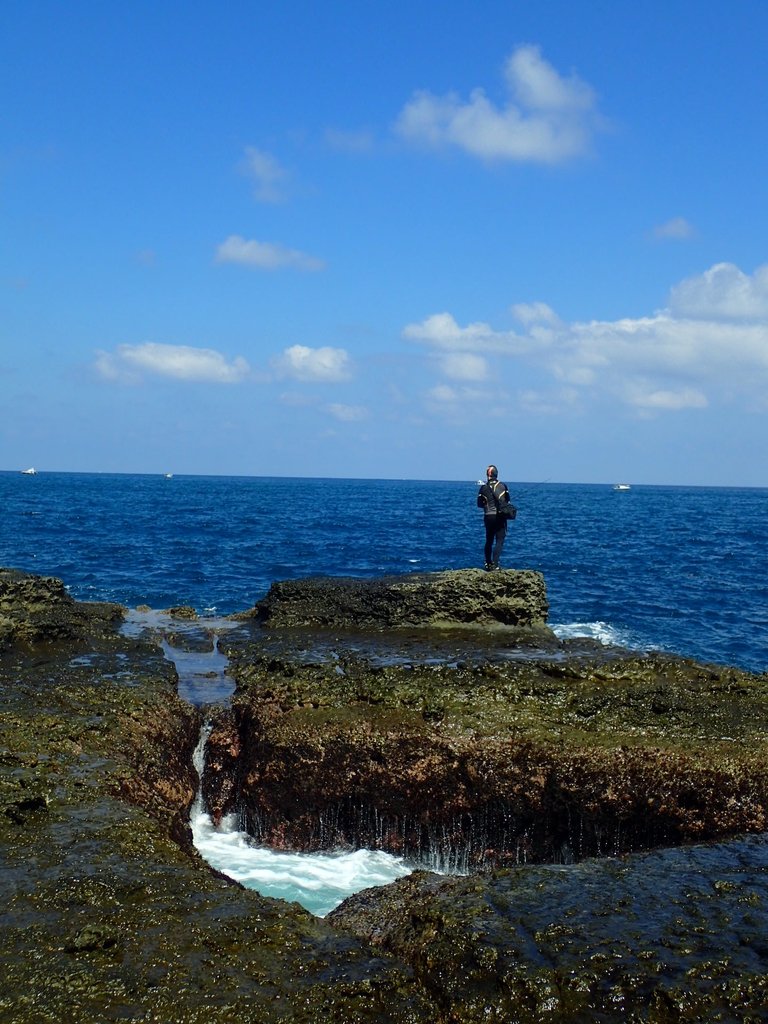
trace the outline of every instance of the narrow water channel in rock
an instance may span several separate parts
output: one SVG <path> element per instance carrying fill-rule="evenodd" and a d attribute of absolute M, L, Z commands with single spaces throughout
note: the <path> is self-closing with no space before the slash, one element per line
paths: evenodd
<path fill-rule="evenodd" d="M 190 814 L 190 824 L 195 848 L 211 866 L 245 886 L 267 896 L 298 903 L 317 916 L 325 916 L 347 897 L 366 888 L 388 884 L 414 870 L 402 859 L 380 851 L 360 850 L 310 854 L 280 851 L 258 846 L 246 832 L 240 830 L 235 816 L 227 816 L 216 827 L 206 811 L 200 787 Z M 157 633 L 166 658 L 174 664 L 178 675 L 178 692 L 182 698 L 200 708 L 228 702 L 234 690 L 234 684 L 226 672 L 228 660 L 219 647 L 218 636 L 237 628 L 238 623 L 227 620 L 185 620 L 154 612 L 131 612 L 123 630 L 130 635 L 149 630 Z M 211 725 L 204 725 L 194 756 L 194 766 L 201 779 L 205 762 L 205 747 Z M 182 637 L 186 648 L 176 646 L 171 640 Z"/>

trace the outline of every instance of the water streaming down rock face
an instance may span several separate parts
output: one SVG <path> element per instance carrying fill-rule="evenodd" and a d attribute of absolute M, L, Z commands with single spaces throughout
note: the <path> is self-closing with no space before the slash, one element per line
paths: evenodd
<path fill-rule="evenodd" d="M 345 898 L 364 889 L 386 884 L 409 873 L 411 869 L 403 860 L 379 851 L 362 849 L 335 853 L 313 854 L 272 850 L 258 845 L 250 835 L 238 827 L 236 814 L 229 815 L 216 826 L 207 812 L 200 784 L 190 815 L 190 822 L 194 845 L 206 861 L 219 871 L 266 896 L 297 902 L 318 916 L 323 916 L 339 906 Z M 204 775 L 206 747 L 212 724 L 206 723 L 201 730 L 200 738 L 193 756 L 193 764 L 201 781 Z"/>
<path fill-rule="evenodd" d="M 278 842 L 314 850 L 328 849 L 342 845 L 394 852 L 414 868 L 446 875 L 465 875 L 479 870 L 538 863 L 571 864 L 590 856 L 618 856 L 632 850 L 649 849 L 666 843 L 670 836 L 649 820 L 634 824 L 617 818 L 600 822 L 564 806 L 543 811 L 536 821 L 530 813 L 522 814 L 510 804 L 499 801 L 443 821 L 429 822 L 429 815 L 386 815 L 374 804 L 346 800 L 336 805 L 315 810 L 309 825 L 304 821 L 292 831 L 288 831 L 283 819 L 246 806 L 238 814 L 225 817 L 224 821 L 242 820 L 242 826 L 255 841 L 266 844 Z"/>
<path fill-rule="evenodd" d="M 197 793 L 190 813 L 190 825 L 194 844 L 204 859 L 219 871 L 264 895 L 299 903 L 320 917 L 338 906 L 346 897 L 368 887 L 385 884 L 410 872 L 411 868 L 401 859 L 378 850 L 357 849 L 335 852 L 331 843 L 321 855 L 270 849 L 242 829 L 242 815 L 235 811 L 213 819 L 206 807 L 203 782 L 206 774 L 206 752 L 214 723 L 208 719 L 202 727 L 192 760 L 198 779 Z M 130 611 L 122 630 L 128 636 L 155 634 L 166 658 L 176 667 L 179 696 L 202 708 L 215 708 L 219 721 L 228 717 L 228 704 L 235 685 L 227 674 L 228 659 L 220 648 L 219 638 L 238 628 L 237 622 L 231 620 L 199 619 L 182 608 L 174 612 Z M 228 790 L 234 794 L 237 771 L 236 761 L 227 763 L 232 773 Z"/>
<path fill-rule="evenodd" d="M 359 636 L 286 631 L 264 647 L 242 635 L 228 645 L 237 691 L 229 721 L 220 720 L 214 742 L 221 753 L 206 773 L 206 801 L 219 817 L 237 811 L 249 833 L 270 847 L 315 851 L 339 846 L 381 848 L 422 866 L 452 872 L 525 863 L 565 863 L 765 828 L 768 784 L 748 752 L 747 735 L 762 743 L 765 682 L 760 678 L 663 655 L 639 656 L 586 641 L 552 640 L 534 656 L 514 657 L 517 641 L 490 631 L 471 641 L 446 633 L 400 643 L 410 656 L 387 660 L 372 657 Z M 391 630 L 378 646 L 393 642 Z M 291 587 L 291 609 L 299 585 Z"/>

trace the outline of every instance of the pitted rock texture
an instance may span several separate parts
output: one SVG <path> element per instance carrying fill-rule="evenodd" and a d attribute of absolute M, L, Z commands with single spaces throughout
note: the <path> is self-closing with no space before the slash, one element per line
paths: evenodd
<path fill-rule="evenodd" d="M 446 1019 L 471 1024 L 614 1024 L 703 1024 L 707 1022 L 759 1022 L 768 1019 L 768 943 L 764 938 L 768 915 L 768 838 L 760 836 L 723 844 L 653 852 L 562 867 L 543 866 L 512 869 L 484 877 L 446 878 L 420 872 L 380 889 L 371 889 L 351 897 L 328 917 L 334 924 L 411 964 Z"/>
<path fill-rule="evenodd" d="M 420 872 L 389 887 L 358 894 L 323 922 L 297 907 L 244 890 L 209 869 L 192 850 L 185 818 L 197 783 L 190 762 L 202 715 L 177 697 L 175 673 L 154 638 L 129 639 L 117 630 L 112 607 L 71 605 L 60 585 L 31 583 L 26 607 L 15 574 L 12 621 L 23 626 L 0 656 L 0 870 L 4 884 L 0 923 L 0 1020 L 5 1024 L 92 1024 L 116 1020 L 200 1024 L 660 1024 L 761 1022 L 768 1004 L 768 869 L 765 836 L 570 865 L 523 867 L 453 878 Z M 232 710 L 219 713 L 211 739 L 212 776 L 229 776 L 222 804 L 258 769 L 273 794 L 293 795 L 295 809 L 316 811 L 318 793 L 355 791 L 370 766 L 378 765 L 378 798 L 391 801 L 440 798 L 462 799 L 462 785 L 504 785 L 504 763 L 493 754 L 495 742 L 556 755 L 562 794 L 598 814 L 603 805 L 623 815 L 629 803 L 697 829 L 708 818 L 721 828 L 764 827 L 759 774 L 766 775 L 767 678 L 671 659 L 574 658 L 522 665 L 510 676 L 502 663 L 380 664 L 374 673 L 338 652 L 326 663 L 264 655 L 264 638 L 234 643 L 240 692 Z M 529 768 L 519 774 L 518 797 L 531 801 L 555 792 Z M 490 753 L 474 776 L 460 769 L 462 743 Z M 653 775 L 636 774 L 631 759 L 647 755 L 661 772 L 653 804 Z M 586 775 L 570 771 L 579 749 L 596 758 Z M 323 746 L 334 771 L 344 762 L 346 775 L 321 777 Z M 293 744 L 296 779 L 279 779 Z M 346 729 L 355 745 L 333 751 Z M 404 772 L 398 787 L 387 793 L 395 767 Z M 595 774 L 602 757 L 611 770 Z"/>
<path fill-rule="evenodd" d="M 545 630 L 548 608 L 545 583 L 542 574 L 529 570 L 499 570 L 492 572 L 468 569 L 424 574 L 419 573 L 370 579 L 321 577 L 273 583 L 267 596 L 256 604 L 251 614 L 266 626 L 352 627 L 359 630 L 425 627 L 433 628 L 465 626 L 478 627 L 502 626 Z"/>
<path fill-rule="evenodd" d="M 522 862 L 565 861 L 763 830 L 768 827 L 768 678 L 732 669 L 702 666 L 685 659 L 656 655 L 564 662 L 524 660 L 441 665 L 429 664 L 375 665 L 335 648 L 324 662 L 310 664 L 289 657 L 266 656 L 242 644 L 232 651 L 231 671 L 237 682 L 231 715 L 222 720 L 215 751 L 237 751 L 237 769 L 218 753 L 206 771 L 206 797 L 219 815 L 238 810 L 249 824 L 249 831 L 266 845 L 311 850 L 340 846 L 380 848 L 431 864 L 476 867 Z"/>
<path fill-rule="evenodd" d="M 105 603 L 77 603 L 67 592 L 62 581 L 55 578 L 32 575 L 10 569 L 0 569 L 0 652 L 16 644 L 33 644 L 65 642 L 84 637 L 89 633 L 98 632 L 121 620 L 124 610 L 120 605 Z"/>
<path fill-rule="evenodd" d="M 13 622 L 22 624 L 22 636 L 0 653 L 0 875 L 4 883 L 0 918 L 0 1021 L 5 1024 L 93 1024 L 110 1020 L 178 1024 L 316 1024 L 325 1020 L 346 1024 L 440 1024 L 439 1017 L 407 965 L 318 920 L 297 905 L 263 898 L 214 873 L 192 849 L 187 816 L 198 782 L 190 760 L 202 726 L 199 711 L 177 697 L 175 672 L 156 642 L 127 638 L 115 629 L 107 609 L 96 615 L 69 599 L 58 581 L 25 580 L 13 573 Z"/>

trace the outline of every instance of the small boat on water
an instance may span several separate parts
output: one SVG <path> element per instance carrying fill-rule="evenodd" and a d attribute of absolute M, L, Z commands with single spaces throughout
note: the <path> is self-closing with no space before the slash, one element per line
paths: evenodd
<path fill-rule="evenodd" d="M 618 491 L 629 491 L 632 487 L 628 484 L 624 483 L 620 483 L 613 486 L 613 490 Z"/>
<path fill-rule="evenodd" d="M 36 475 L 37 471 L 33 466 L 29 468 L 21 471 L 22 475 Z"/>

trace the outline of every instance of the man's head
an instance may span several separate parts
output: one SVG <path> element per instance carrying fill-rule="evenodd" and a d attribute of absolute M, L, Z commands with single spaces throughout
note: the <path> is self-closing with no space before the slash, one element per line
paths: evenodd
<path fill-rule="evenodd" d="M 487 467 L 486 475 L 488 480 L 498 480 L 498 468 L 492 464 Z"/>

